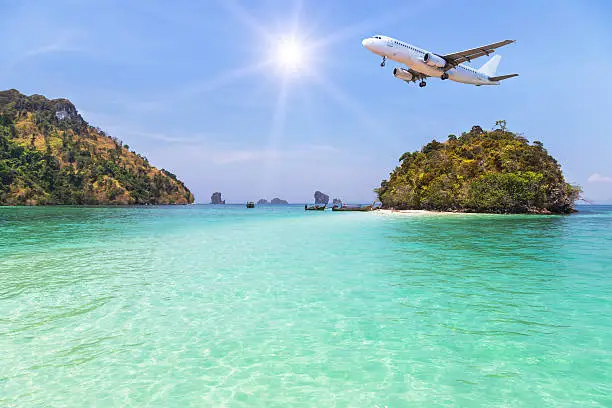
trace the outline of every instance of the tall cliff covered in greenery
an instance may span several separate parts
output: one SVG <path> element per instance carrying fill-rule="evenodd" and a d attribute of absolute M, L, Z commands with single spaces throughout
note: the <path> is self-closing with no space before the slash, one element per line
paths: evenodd
<path fill-rule="evenodd" d="M 147 159 L 136 153 L 129 151 L 129 147 L 117 139 L 108 136 L 101 130 L 91 126 L 80 116 L 72 103 L 65 99 L 50 100 L 40 95 L 26 96 L 15 90 L 0 91 L 0 205 L 91 204 L 191 204 L 194 199 L 188 188 L 170 172 L 158 169 L 150 165 Z"/>
<path fill-rule="evenodd" d="M 402 155 L 400 159 L 401 164 L 390 174 L 389 180 L 384 180 L 377 192 L 384 207 L 399 209 L 414 209 L 501 213 L 571 213 L 581 190 L 567 183 L 557 162 L 544 148 L 541 142 L 536 141 L 531 144 L 523 137 L 505 130 L 505 122 L 501 121 L 501 127 L 491 131 L 484 131 L 478 126 L 458 137 L 451 134 L 446 142 L 432 141 L 419 151 Z"/>

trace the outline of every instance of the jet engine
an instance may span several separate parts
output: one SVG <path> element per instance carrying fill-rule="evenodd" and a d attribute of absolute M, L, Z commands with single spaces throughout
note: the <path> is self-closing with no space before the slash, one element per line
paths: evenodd
<path fill-rule="evenodd" d="M 394 68 L 393 71 L 393 75 L 397 78 L 406 81 L 412 81 L 414 77 L 413 76 L 408 70 L 401 68 Z"/>
<path fill-rule="evenodd" d="M 445 67 L 446 63 L 446 60 L 439 56 L 431 53 L 426 53 L 423 57 L 423 61 L 428 65 L 434 67 L 441 68 Z"/>

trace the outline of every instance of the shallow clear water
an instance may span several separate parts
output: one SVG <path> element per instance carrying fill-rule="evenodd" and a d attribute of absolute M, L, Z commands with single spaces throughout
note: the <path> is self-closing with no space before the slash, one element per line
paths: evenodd
<path fill-rule="evenodd" d="M 101 208 L 0 208 L 0 406 L 206 406 L 253 407 L 612 406 L 612 207 L 582 207 L 579 214 L 568 216 L 441 215 L 404 217 L 361 213 L 304 212 L 302 207 L 189 206 L 185 207 Z"/>

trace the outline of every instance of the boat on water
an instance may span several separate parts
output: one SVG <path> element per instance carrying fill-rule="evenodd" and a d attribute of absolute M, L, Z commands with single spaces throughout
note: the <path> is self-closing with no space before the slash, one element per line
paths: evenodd
<path fill-rule="evenodd" d="M 306 212 L 307 211 L 321 211 L 325 210 L 326 206 L 326 204 L 324 205 L 314 204 L 316 205 L 308 206 L 306 203 L 304 208 Z"/>
<path fill-rule="evenodd" d="M 374 202 L 372 205 L 360 206 L 349 206 L 342 204 L 344 205 L 337 205 L 332 207 L 332 211 L 351 211 L 364 212 L 371 211 L 377 208 L 379 208 L 374 206 Z"/>
<path fill-rule="evenodd" d="M 357 211 L 364 212 L 371 211 L 373 207 L 369 206 L 335 206 L 337 207 L 332 207 L 332 211 Z"/>
<path fill-rule="evenodd" d="M 247 202 L 246 205 L 247 208 L 253 208 L 255 207 L 255 203 L 251 201 L 249 202 Z"/>

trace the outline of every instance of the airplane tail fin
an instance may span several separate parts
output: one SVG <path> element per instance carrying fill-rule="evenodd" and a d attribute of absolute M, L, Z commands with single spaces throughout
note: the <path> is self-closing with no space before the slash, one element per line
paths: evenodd
<path fill-rule="evenodd" d="M 495 55 L 481 67 L 478 71 L 490 77 L 495 75 L 501 59 L 501 55 Z"/>

